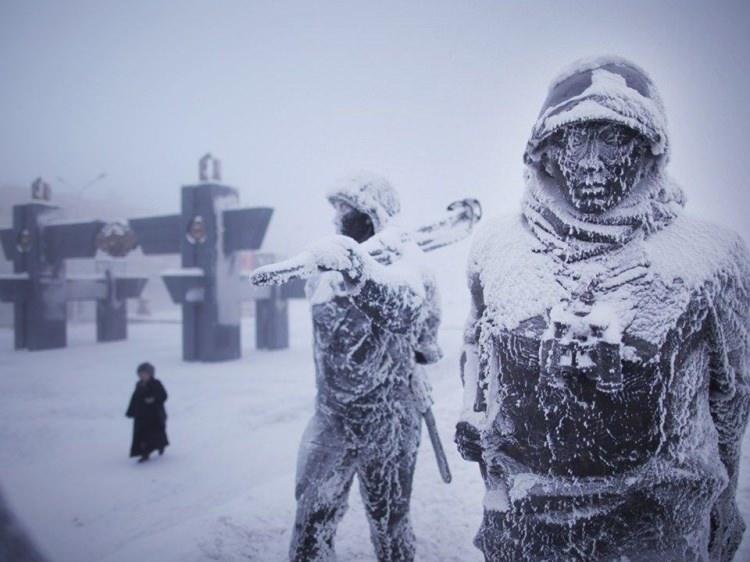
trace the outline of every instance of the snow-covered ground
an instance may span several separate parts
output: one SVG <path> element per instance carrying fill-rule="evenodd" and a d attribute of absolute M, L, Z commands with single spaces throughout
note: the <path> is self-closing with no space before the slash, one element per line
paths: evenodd
<path fill-rule="evenodd" d="M 51 560 L 71 562 L 153 560 L 284 560 L 295 508 L 293 485 L 297 445 L 313 407 L 314 387 L 309 311 L 305 302 L 294 302 L 291 307 L 292 341 L 289 351 L 255 352 L 252 321 L 243 325 L 244 359 L 218 364 L 190 364 L 180 361 L 180 328 L 178 324 L 131 324 L 128 342 L 95 345 L 93 325 L 70 325 L 70 349 L 32 353 L 12 351 L 12 331 L 0 330 L 0 484 L 16 513 Z M 458 415 L 461 391 L 456 370 L 461 323 L 446 323 L 442 336 L 447 353 L 440 365 L 432 370 L 436 401 L 435 412 L 454 475 L 453 484 L 445 485 L 440 479 L 429 442 L 424 431 L 413 495 L 413 516 L 421 560 L 478 560 L 470 541 L 481 518 L 482 483 L 476 467 L 460 460 L 452 443 L 453 426 Z M 123 416 L 135 380 L 134 367 L 143 359 L 153 362 L 168 391 L 168 434 L 172 443 L 164 456 L 140 466 L 127 457 L 132 423 Z M 341 560 L 373 560 L 365 514 L 355 486 L 351 494 L 350 511 L 338 531 L 337 546 Z"/>
<path fill-rule="evenodd" d="M 12 331 L 0 329 L 0 485 L 17 514 L 51 561 L 70 562 L 104 561 L 285 560 L 294 513 L 293 482 L 298 442 L 313 406 L 314 386 L 309 312 L 303 301 L 291 305 L 292 339 L 290 350 L 260 353 L 252 349 L 253 323 L 243 325 L 244 359 L 218 364 L 190 364 L 180 361 L 180 325 L 132 323 L 128 342 L 95 344 L 93 325 L 71 325 L 69 349 L 32 353 L 12 351 Z M 434 409 L 454 477 L 450 486 L 441 482 L 425 431 L 414 485 L 412 517 L 418 541 L 418 560 L 465 561 L 481 559 L 471 541 L 481 519 L 482 482 L 476 466 L 460 460 L 451 441 L 459 410 L 461 394 L 457 371 L 464 306 L 446 293 L 447 309 L 441 335 L 446 358 L 431 369 L 436 404 Z M 134 366 L 143 359 L 153 362 L 170 395 L 168 433 L 172 443 L 164 456 L 140 466 L 127 457 L 132 425 L 123 415 L 135 381 Z M 340 560 L 374 560 L 366 522 L 356 485 L 350 497 L 350 510 L 336 535 Z M 746 442 L 740 493 L 744 516 L 750 519 L 750 483 L 745 475 L 750 468 L 750 443 Z M 746 539 L 736 560 L 750 560 L 750 546 Z"/>

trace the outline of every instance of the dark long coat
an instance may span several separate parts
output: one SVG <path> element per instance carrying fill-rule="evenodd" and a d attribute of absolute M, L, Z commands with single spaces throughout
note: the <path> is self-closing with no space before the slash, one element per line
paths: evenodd
<path fill-rule="evenodd" d="M 166 433 L 166 411 L 164 405 L 167 399 L 167 392 L 159 380 L 153 378 L 146 382 L 139 381 L 136 385 L 127 410 L 126 416 L 134 419 L 133 430 L 133 436 L 130 454 L 131 457 L 146 455 L 156 450 L 162 449 L 169 444 Z"/>

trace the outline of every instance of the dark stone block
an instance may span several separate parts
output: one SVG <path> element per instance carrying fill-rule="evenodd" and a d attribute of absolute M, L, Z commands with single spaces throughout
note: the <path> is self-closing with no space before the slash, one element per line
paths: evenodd
<path fill-rule="evenodd" d="M 96 244 L 96 236 L 105 223 L 101 221 L 89 221 L 80 223 L 66 224 L 54 224 L 43 227 L 42 231 L 43 235 L 44 251 L 46 259 L 52 263 L 71 258 L 89 258 L 94 257 L 97 251 Z"/>
<path fill-rule="evenodd" d="M 128 220 L 131 229 L 135 232 L 139 246 L 145 255 L 178 253 L 184 233 L 182 229 L 182 215 L 168 215 Z"/>
<path fill-rule="evenodd" d="M 224 229 L 223 249 L 226 254 L 241 250 L 256 250 L 261 246 L 274 210 L 270 208 L 244 208 L 223 211 Z"/>

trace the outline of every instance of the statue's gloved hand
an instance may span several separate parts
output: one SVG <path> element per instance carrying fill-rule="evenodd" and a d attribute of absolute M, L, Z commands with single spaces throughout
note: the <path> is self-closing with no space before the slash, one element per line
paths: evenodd
<path fill-rule="evenodd" d="M 357 283 L 364 279 L 366 270 L 365 264 L 369 257 L 355 240 L 349 237 L 341 235 L 334 235 L 323 239 L 309 246 L 307 250 L 312 256 L 316 264 L 321 271 L 338 271 L 342 273 L 348 282 Z"/>
<path fill-rule="evenodd" d="M 472 462 L 482 462 L 482 450 L 480 440 L 480 434 L 478 428 L 465 421 L 461 421 L 456 426 L 456 431 L 454 440 L 463 459 Z"/>

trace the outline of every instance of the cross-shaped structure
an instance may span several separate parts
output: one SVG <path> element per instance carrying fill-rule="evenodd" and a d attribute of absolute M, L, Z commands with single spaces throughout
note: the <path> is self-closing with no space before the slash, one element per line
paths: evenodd
<path fill-rule="evenodd" d="M 256 346 L 260 349 L 280 349 L 288 347 L 288 319 L 287 298 L 303 297 L 303 286 L 298 284 L 277 288 L 256 288 L 249 283 L 247 275 L 241 272 L 237 251 L 256 250 L 260 248 L 273 212 L 269 207 L 239 208 L 238 190 L 220 183 L 219 162 L 207 155 L 200 160 L 201 183 L 182 187 L 180 214 L 134 219 L 128 221 L 145 255 L 180 253 L 181 268 L 163 272 L 162 277 L 173 301 L 182 306 L 182 325 L 183 359 L 187 361 L 220 361 L 236 359 L 241 356 L 240 331 L 241 301 L 256 300 Z M 213 164 L 210 179 L 207 171 L 209 164 Z"/>
<path fill-rule="evenodd" d="M 122 229 L 99 220 L 70 222 L 59 220 L 60 208 L 49 204 L 32 202 L 13 206 L 12 227 L 0 230 L 0 237 L 6 258 L 13 261 L 14 274 L 0 276 L 0 301 L 14 303 L 15 349 L 40 350 L 65 347 L 67 343 L 67 301 L 96 300 L 97 342 L 122 340 L 127 337 L 126 299 L 139 297 L 146 283 L 147 278 L 114 276 L 108 272 L 102 275 L 82 277 L 66 276 L 65 260 L 73 258 L 94 258 L 98 248 L 113 255 L 123 255 L 133 247 L 128 245 L 129 235 Z"/>

